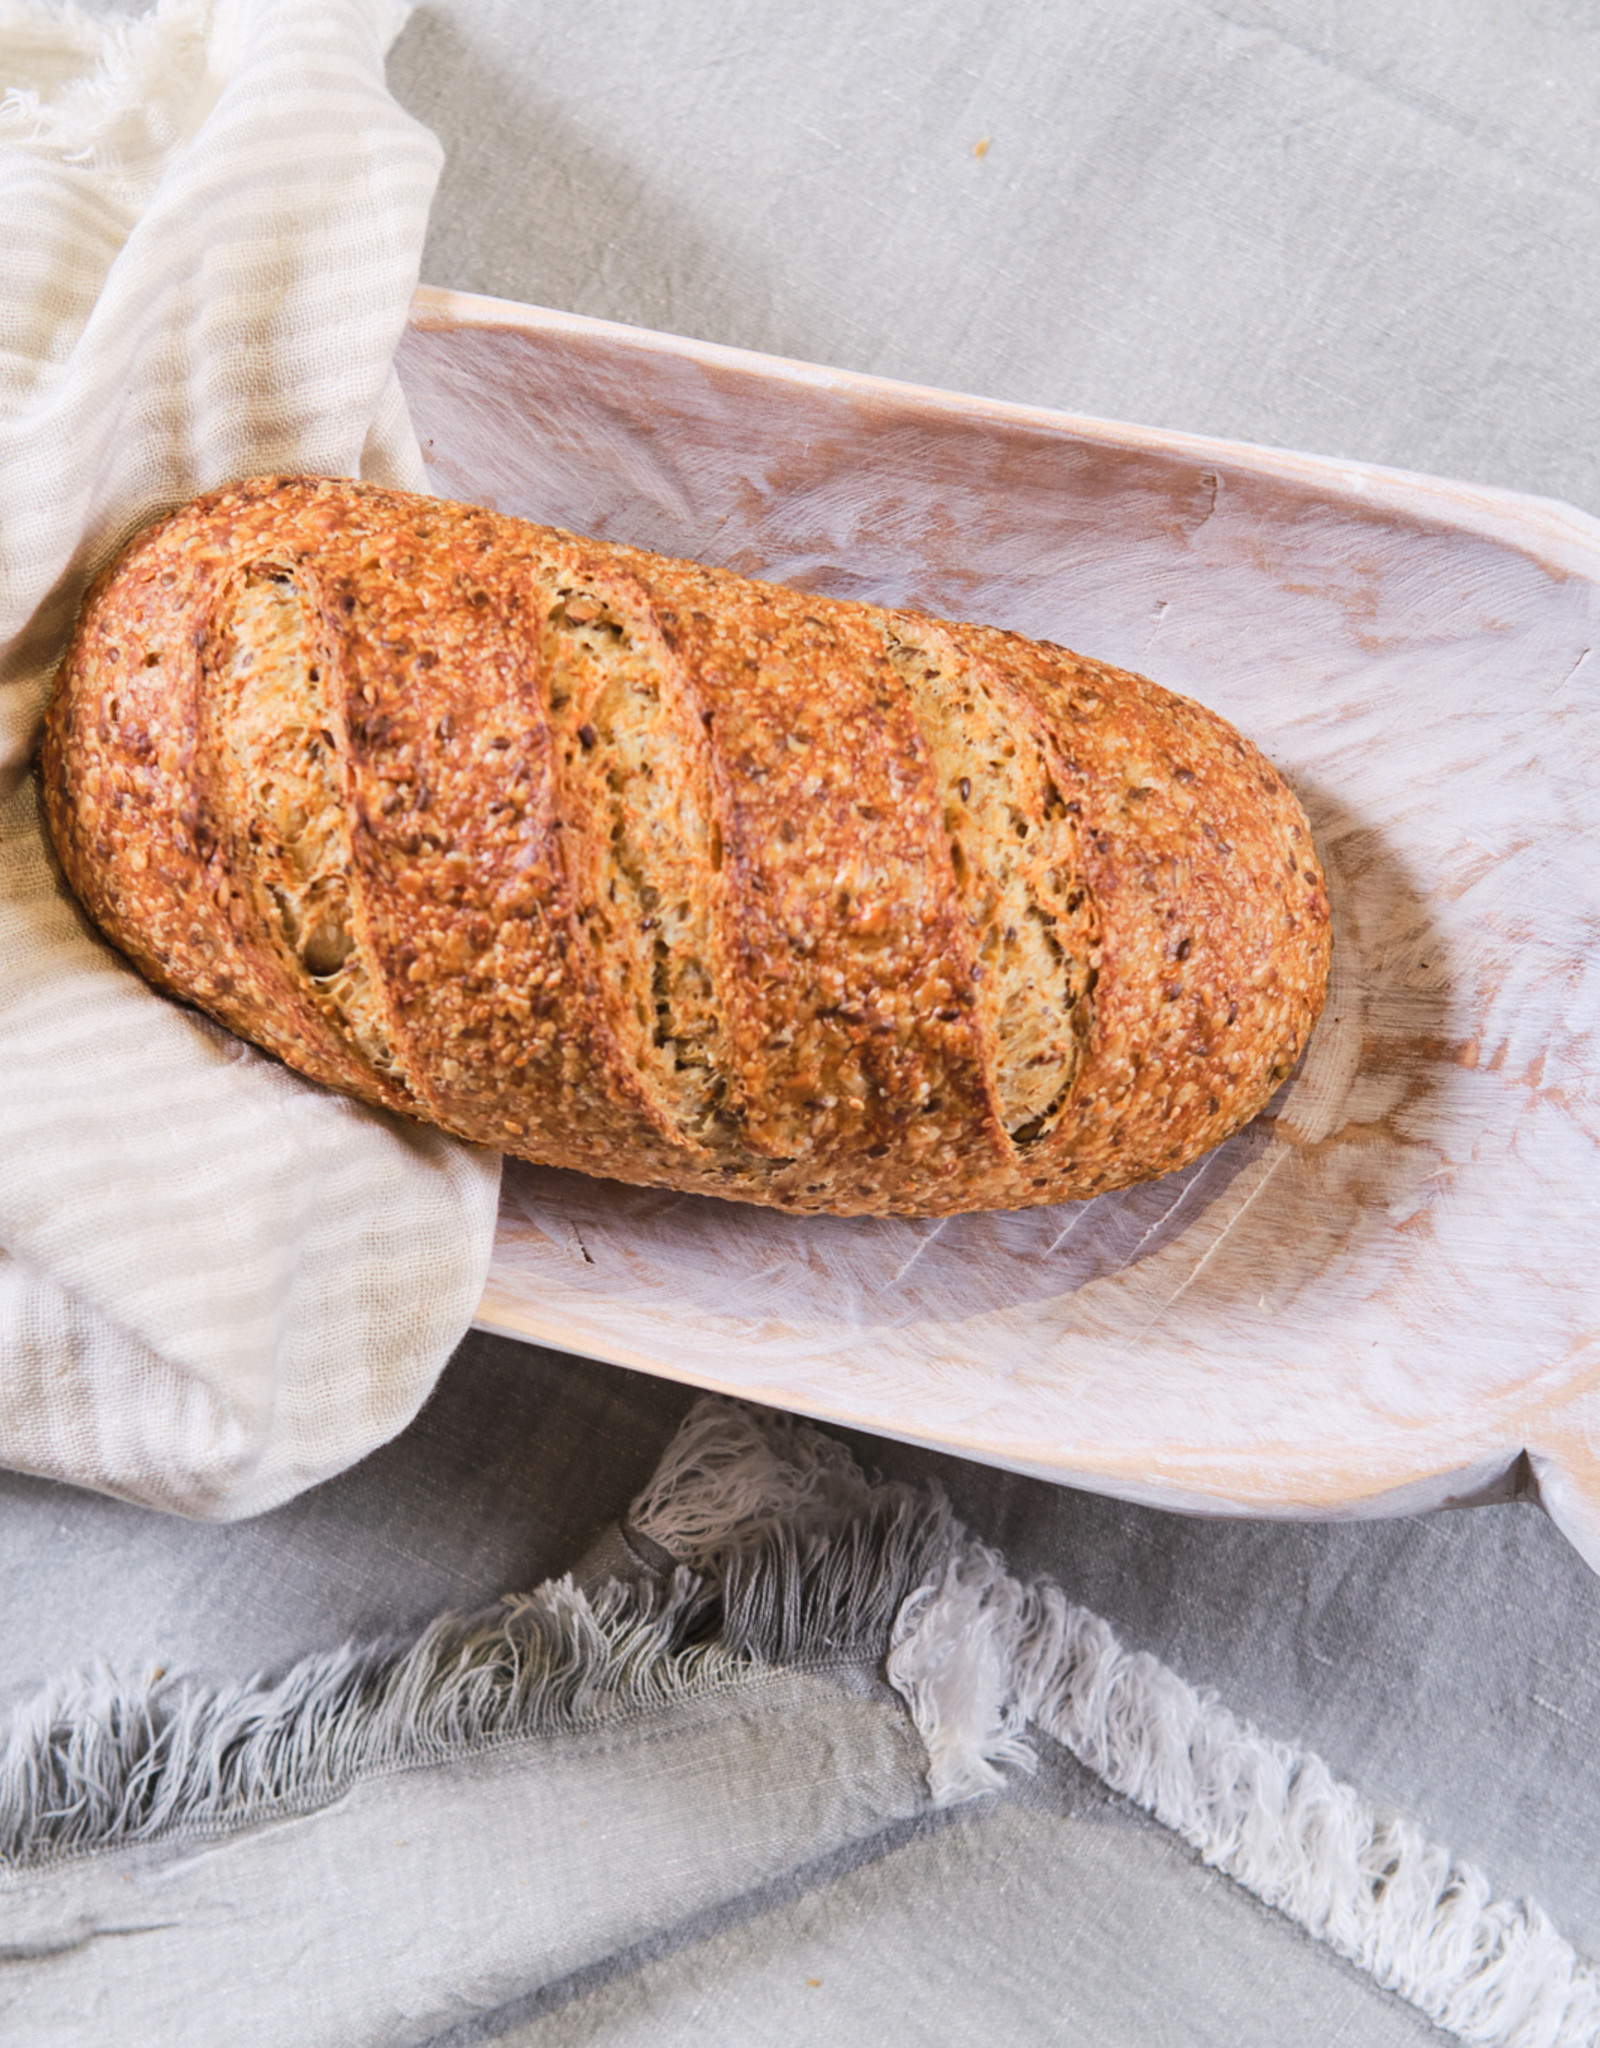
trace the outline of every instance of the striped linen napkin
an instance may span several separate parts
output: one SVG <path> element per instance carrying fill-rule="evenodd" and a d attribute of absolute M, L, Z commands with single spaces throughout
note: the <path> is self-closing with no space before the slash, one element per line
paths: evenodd
<path fill-rule="evenodd" d="M 232 1518 L 267 1509 L 359 1458 L 410 1420 L 475 1311 L 492 1246 L 499 1161 L 324 1093 L 147 988 L 88 928 L 61 886 L 42 838 L 30 762 L 54 665 L 87 577 L 146 519 L 225 479 L 281 469 L 351 474 L 422 489 L 421 461 L 391 364 L 414 283 L 441 152 L 385 91 L 382 58 L 402 18 L 388 0 L 166 0 L 136 20 L 0 1 L 0 984 L 0 1463 L 194 1516 Z"/>

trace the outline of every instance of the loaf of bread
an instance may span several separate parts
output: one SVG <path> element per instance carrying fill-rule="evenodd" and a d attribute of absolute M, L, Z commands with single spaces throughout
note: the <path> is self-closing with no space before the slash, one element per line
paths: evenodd
<path fill-rule="evenodd" d="M 1139 677 L 1003 631 L 833 600 L 459 506 L 340 480 L 262 479 L 219 490 L 143 532 L 91 590 L 54 694 L 42 763 L 48 820 L 67 878 L 101 930 L 153 981 L 325 1085 L 536 1162 L 804 1211 L 939 1214 L 1079 1199 L 1181 1167 L 1255 1115 L 1296 1062 L 1324 998 L 1330 935 L 1324 882 L 1303 811 L 1276 770 L 1220 717 Z"/>

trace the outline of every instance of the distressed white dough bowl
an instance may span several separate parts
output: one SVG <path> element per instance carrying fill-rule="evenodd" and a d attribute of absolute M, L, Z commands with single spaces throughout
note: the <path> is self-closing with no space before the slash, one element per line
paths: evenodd
<path fill-rule="evenodd" d="M 484 1327 L 1096 1490 L 1187 1510 L 1310 1517 L 1389 1514 L 1529 1489 L 1600 1568 L 1600 828 L 1600 523 L 1558 504 L 1383 470 L 951 396 L 496 301 L 421 291 L 398 365 L 437 492 L 825 592 L 1006 625 L 1145 673 L 1216 708 L 1263 746 L 1303 796 L 1329 873 L 1337 929 L 1333 996 L 1300 1073 L 1270 1115 L 1183 1175 L 1084 1205 L 932 1221 L 805 1219 L 510 1164 Z"/>

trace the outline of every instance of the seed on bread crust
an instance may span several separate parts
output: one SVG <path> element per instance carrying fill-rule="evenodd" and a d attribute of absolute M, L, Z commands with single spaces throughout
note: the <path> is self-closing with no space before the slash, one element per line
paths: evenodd
<path fill-rule="evenodd" d="M 103 931 L 153 980 L 325 1084 L 546 1164 L 805 1211 L 937 1214 L 1083 1198 L 1181 1167 L 1255 1115 L 1299 1057 L 1325 996 L 1329 947 L 1327 895 L 1304 813 L 1277 771 L 1222 719 L 1142 678 L 1006 632 L 819 597 L 456 505 L 333 479 L 269 477 L 218 490 L 142 533 L 90 592 L 54 695 L 42 761 L 47 812 L 66 875 Z"/>

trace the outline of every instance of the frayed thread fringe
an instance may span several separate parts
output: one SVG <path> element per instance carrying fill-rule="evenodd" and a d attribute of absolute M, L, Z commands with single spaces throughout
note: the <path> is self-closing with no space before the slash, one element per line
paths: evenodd
<path fill-rule="evenodd" d="M 563 1579 L 478 1618 L 443 1616 L 409 1647 L 353 1646 L 302 1660 L 282 1680 L 216 1689 L 156 1684 L 134 1689 L 104 1670 L 49 1690 L 15 1715 L 0 1765 L 0 1853 L 13 1864 L 33 1864 L 186 1831 L 211 1831 L 326 1803 L 360 1777 L 469 1751 L 512 1736 L 583 1723 L 681 1696 L 714 1681 L 738 1663 L 715 1639 L 680 1648 L 708 1604 L 700 1581 L 682 1572 L 664 1586 L 609 1584 L 590 1596 Z"/>
<path fill-rule="evenodd" d="M 204 0 L 158 0 L 148 11 L 92 16 L 67 0 L 0 0 L 0 68 L 12 76 L 9 90 L 0 90 L 0 142 L 102 174 L 134 193 L 146 193 L 171 153 L 191 137 L 238 64 L 261 11 Z M 410 12 L 410 0 L 367 0 L 367 11 L 382 50 L 388 51 Z"/>
<path fill-rule="evenodd" d="M 205 73 L 212 0 L 160 0 L 150 13 L 91 18 L 74 5 L 48 6 L 0 0 L 0 49 L 11 54 L 13 79 L 49 81 L 16 83 L 0 97 L 0 141 L 44 152 L 55 159 L 112 172 L 146 176 L 185 135 Z"/>
<path fill-rule="evenodd" d="M 881 1489 L 869 1500 L 861 1487 L 863 1513 L 843 1529 L 751 1522 L 721 1551 L 707 1522 L 693 1568 L 682 1563 L 664 1577 L 608 1581 L 586 1590 L 565 1577 L 475 1617 L 443 1616 L 408 1647 L 377 1643 L 304 1659 L 279 1680 L 217 1689 L 169 1683 L 130 1687 L 106 1670 L 50 1689 L 15 1714 L 0 1759 L 0 1859 L 20 1867 L 173 1835 L 215 1833 L 330 1802 L 358 1779 L 457 1758 L 499 1744 L 585 1727 L 699 1696 L 770 1666 L 805 1667 L 879 1659 L 902 1601 L 949 1553 L 954 1528 L 941 1502 L 908 1489 Z"/>
<path fill-rule="evenodd" d="M 797 1418 L 753 1409 L 705 1396 L 690 1409 L 645 1491 L 632 1504 L 626 1521 L 685 1563 L 695 1564 L 781 1522 L 793 1528 L 843 1525 L 862 1513 L 872 1499 L 893 1494 L 896 1489 L 872 1486 L 846 1447 Z"/>
<path fill-rule="evenodd" d="M 933 1797 L 944 1804 L 996 1788 L 1003 1764 L 1031 1766 L 1030 1726 L 1051 1736 L 1118 1792 L 1145 1809 L 1216 1867 L 1474 2048 L 1589 2048 L 1600 2039 L 1600 1978 L 1534 1905 L 1496 1900 L 1483 1873 L 1456 1861 L 1407 1818 L 1382 1813 L 1313 1755 L 1267 1738 L 1150 1655 L 1125 1651 L 1107 1624 L 1045 1581 L 1022 1585 L 994 1552 L 969 1541 L 901 1608 L 886 1673 L 905 1699 L 928 1750 Z"/>
<path fill-rule="evenodd" d="M 1101 1779 L 1180 1835 L 1200 1856 L 1475 2048 L 1588 2048 L 1600 2039 L 1600 1979 L 1534 1905 L 1495 1900 L 1484 1874 L 1455 1860 L 1405 1817 L 1383 1814 L 1313 1755 L 1270 1740 L 1150 1655 L 1125 1651 L 1108 1625 L 1047 1582 L 1021 1583 L 998 1554 L 967 1538 L 942 1507 L 934 1548 L 939 1567 L 910 1591 L 894 1614 L 885 1674 L 905 1700 L 927 1750 L 929 1794 L 940 1807 L 1001 1789 L 1007 1769 L 1035 1767 L 1034 1729 L 1061 1743 Z M 878 1502 L 896 1490 L 871 1487 L 842 1446 L 800 1422 L 706 1401 L 696 1405 L 630 1520 L 665 1549 L 698 1561 L 724 1544 L 782 1524 L 851 1553 L 848 1570 L 890 1565 L 874 1527 Z M 895 1554 L 893 1578 L 903 1585 L 906 1557 Z"/>
<path fill-rule="evenodd" d="M 708 1399 L 696 1404 L 627 1522 L 648 1547 L 679 1560 L 662 1574 L 581 1589 L 565 1578 L 474 1618 L 444 1617 L 409 1647 L 374 1645 L 306 1659 L 278 1682 L 223 1689 L 122 1686 L 108 1672 L 50 1691 L 15 1717 L 0 1763 L 0 1857 L 21 1866 L 179 1833 L 209 1833 L 329 1802 L 359 1779 L 683 1701 L 767 1667 L 881 1659 L 925 1743 L 932 1801 L 943 1806 L 1001 1789 L 1008 1769 L 1034 1767 L 1036 1731 L 1048 1735 L 1218 1868 L 1474 2048 L 1586 2048 L 1600 2040 L 1600 1980 L 1535 1906 L 1495 1900 L 1483 1874 L 1456 1862 L 1406 1818 L 1381 1813 L 1311 1754 L 1268 1739 L 1149 1655 L 1125 1651 L 1107 1624 L 1048 1583 L 1015 1580 L 997 1554 L 965 1536 L 938 1495 L 869 1483 L 843 1447 L 799 1422 Z"/>

